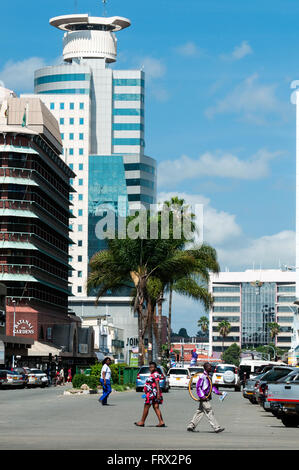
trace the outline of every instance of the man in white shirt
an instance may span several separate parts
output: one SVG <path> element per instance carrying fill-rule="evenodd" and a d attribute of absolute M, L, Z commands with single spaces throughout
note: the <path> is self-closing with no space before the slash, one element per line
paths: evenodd
<path fill-rule="evenodd" d="M 107 400 L 112 390 L 111 387 L 111 368 L 110 370 L 111 359 L 108 357 L 102 361 L 102 365 L 100 382 L 103 388 L 103 393 L 99 400 L 102 404 L 104 407 L 104 405 L 108 405 Z"/>

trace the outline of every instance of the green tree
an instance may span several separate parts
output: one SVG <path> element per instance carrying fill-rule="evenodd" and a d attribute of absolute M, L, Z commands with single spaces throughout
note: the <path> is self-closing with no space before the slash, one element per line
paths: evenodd
<path fill-rule="evenodd" d="M 274 322 L 270 322 L 269 324 L 268 322 L 268 327 L 270 332 L 270 336 L 273 341 L 278 334 L 280 330 L 280 325 L 278 323 Z"/>
<path fill-rule="evenodd" d="M 181 328 L 178 332 L 178 336 L 180 336 L 187 339 L 188 337 L 189 339 L 189 336 L 186 329 L 185 328 Z"/>
<path fill-rule="evenodd" d="M 236 365 L 238 367 L 240 363 L 240 358 L 241 350 L 239 346 L 235 343 L 234 343 L 226 349 L 222 354 L 222 359 L 225 363 L 232 364 Z"/>
<path fill-rule="evenodd" d="M 202 316 L 198 321 L 198 326 L 204 334 L 207 332 L 208 332 L 209 326 L 209 320 L 207 316 Z"/>
<path fill-rule="evenodd" d="M 229 333 L 231 328 L 231 324 L 226 320 L 221 320 L 223 321 L 219 322 L 217 328 L 219 332 L 222 337 L 222 355 L 224 351 L 224 341 L 225 337 L 227 337 Z"/>

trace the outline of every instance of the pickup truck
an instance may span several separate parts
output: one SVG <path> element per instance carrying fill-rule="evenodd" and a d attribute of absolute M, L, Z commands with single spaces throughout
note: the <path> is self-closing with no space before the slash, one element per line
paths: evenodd
<path fill-rule="evenodd" d="M 293 371 L 285 377 L 280 379 L 279 382 L 266 384 L 265 393 L 266 400 L 264 407 L 272 412 L 277 418 L 281 419 L 282 423 L 287 427 L 295 427 L 299 426 L 299 369 Z"/>

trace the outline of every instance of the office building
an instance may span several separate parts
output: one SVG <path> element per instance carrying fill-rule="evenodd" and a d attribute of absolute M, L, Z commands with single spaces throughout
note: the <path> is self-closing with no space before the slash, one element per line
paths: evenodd
<path fill-rule="evenodd" d="M 212 274 L 210 279 L 209 290 L 213 296 L 214 302 L 210 314 L 210 329 L 209 333 L 210 343 L 210 353 L 221 354 L 223 340 L 225 349 L 236 342 L 241 348 L 249 348 L 253 349 L 258 346 L 267 344 L 271 342 L 270 334 L 268 323 L 277 322 L 280 326 L 280 331 L 274 341 L 277 347 L 287 350 L 290 348 L 292 340 L 292 332 L 295 308 L 294 303 L 296 296 L 296 275 L 294 271 L 268 270 L 247 270 L 243 272 L 222 272 L 217 275 Z M 223 339 L 218 331 L 218 324 L 223 320 L 227 320 L 231 326 L 228 336 Z"/>
<path fill-rule="evenodd" d="M 68 273 L 71 268 L 68 262 L 69 245 L 73 242 L 69 237 L 70 203 L 69 195 L 74 191 L 69 181 L 76 175 L 61 158 L 62 144 L 58 123 L 53 115 L 39 98 L 18 98 L 8 90 L 1 90 L 0 110 L 0 178 L 1 182 L 0 195 L 0 282 L 6 286 L 6 335 L 35 340 L 28 354 L 39 356 L 48 355 L 47 345 L 40 350 L 39 342 L 58 346 L 57 354 L 63 350 L 68 357 L 80 356 L 80 344 L 86 344 L 85 338 L 88 332 L 80 327 L 80 319 L 68 311 L 68 298 L 70 294 L 68 282 Z M 90 347 L 85 353 L 92 356 L 92 330 L 90 330 L 88 343 Z"/>
<path fill-rule="evenodd" d="M 80 297 L 86 296 L 86 282 L 88 274 L 88 262 L 94 253 L 105 246 L 97 231 L 98 223 L 107 209 L 112 210 L 116 216 L 127 216 L 130 210 L 138 209 L 142 205 L 148 208 L 150 204 L 156 202 L 156 161 L 145 155 L 145 109 L 144 105 L 145 93 L 145 73 L 141 70 L 118 70 L 110 66 L 117 60 L 117 44 L 116 33 L 130 26 L 130 20 L 120 17 L 93 17 L 86 14 L 77 14 L 52 18 L 49 23 L 63 32 L 63 64 L 36 70 L 34 82 L 35 92 L 58 120 L 63 144 L 63 159 L 76 173 L 77 177 L 71 182 L 76 192 L 71 195 L 72 209 L 76 219 L 71 225 L 74 244 L 70 248 L 70 262 L 73 268 L 70 279 L 73 295 Z"/>

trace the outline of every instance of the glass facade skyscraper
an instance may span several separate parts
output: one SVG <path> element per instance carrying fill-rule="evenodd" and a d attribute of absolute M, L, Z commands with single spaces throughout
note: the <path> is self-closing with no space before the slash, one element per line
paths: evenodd
<path fill-rule="evenodd" d="M 63 31 L 63 64 L 37 70 L 34 78 L 35 92 L 55 116 L 60 124 L 60 129 L 63 146 L 63 158 L 77 176 L 72 182 L 75 192 L 71 197 L 74 219 L 71 226 L 74 245 L 70 247 L 70 263 L 74 270 L 69 272 L 73 295 L 78 296 L 86 295 L 85 287 L 88 274 L 88 263 L 92 255 L 105 244 L 97 237 L 96 228 L 101 204 L 113 206 L 117 212 L 125 208 L 118 207 L 118 196 L 122 196 L 123 204 L 128 212 L 156 202 L 156 161 L 145 155 L 145 73 L 141 70 L 119 70 L 109 67 L 117 58 L 117 41 L 115 33 L 130 26 L 130 20 L 120 17 L 93 17 L 85 14 L 58 16 L 50 20 L 51 25 Z"/>

